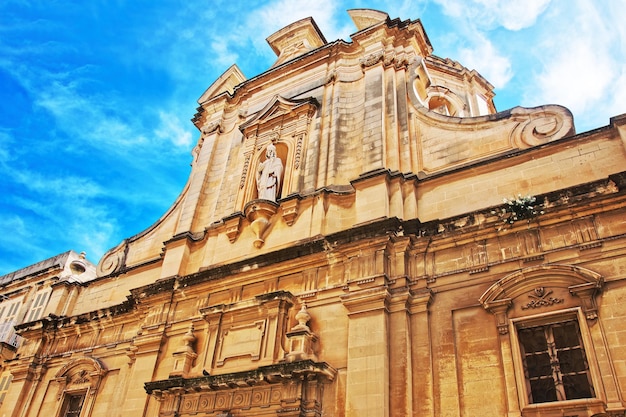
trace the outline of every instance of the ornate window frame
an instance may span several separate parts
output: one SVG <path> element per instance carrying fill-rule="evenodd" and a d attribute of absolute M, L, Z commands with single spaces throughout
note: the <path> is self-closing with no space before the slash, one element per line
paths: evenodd
<path fill-rule="evenodd" d="M 85 397 L 81 408 L 80 417 L 90 417 L 95 401 L 96 395 L 104 377 L 108 370 L 99 360 L 91 357 L 84 357 L 72 361 L 61 368 L 55 375 L 54 380 L 59 385 L 57 394 L 58 408 L 55 415 L 58 417 L 63 417 L 66 400 L 69 396 L 83 394 L 84 392 Z"/>
<path fill-rule="evenodd" d="M 608 380 L 603 379 L 597 356 L 608 352 L 595 353 L 599 348 L 595 339 L 603 337 L 597 326 L 598 312 L 596 297 L 603 287 L 604 282 L 601 275 L 587 269 L 570 265 L 542 265 L 519 270 L 502 278 L 489 287 L 479 299 L 484 309 L 494 315 L 500 338 L 502 361 L 507 389 L 509 413 L 519 413 L 522 417 L 561 416 L 565 409 L 572 415 L 589 416 L 606 412 L 609 404 L 604 386 Z M 529 397 L 518 330 L 522 327 L 561 322 L 573 319 L 577 320 L 589 369 L 589 374 L 594 391 L 594 397 L 532 404 Z"/>

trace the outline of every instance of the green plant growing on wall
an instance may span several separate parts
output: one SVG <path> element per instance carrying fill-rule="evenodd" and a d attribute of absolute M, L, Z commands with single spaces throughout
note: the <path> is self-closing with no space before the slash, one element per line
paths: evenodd
<path fill-rule="evenodd" d="M 520 220 L 526 220 L 527 222 L 539 215 L 545 213 L 541 209 L 543 205 L 540 203 L 536 203 L 536 197 L 530 195 L 524 196 L 518 193 L 518 196 L 511 199 L 503 198 L 504 207 L 491 211 L 492 214 L 497 215 L 504 224 L 509 226 Z"/>

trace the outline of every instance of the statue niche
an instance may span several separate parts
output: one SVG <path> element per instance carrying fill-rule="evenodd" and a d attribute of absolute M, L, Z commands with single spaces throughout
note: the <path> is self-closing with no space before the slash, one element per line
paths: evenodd
<path fill-rule="evenodd" d="M 270 224 L 272 218 L 277 211 L 279 206 L 277 201 L 280 197 L 282 187 L 284 166 L 280 155 L 281 145 L 276 146 L 272 140 L 266 147 L 264 155 L 266 159 L 260 159 L 256 171 L 255 180 L 257 191 L 257 198 L 247 203 L 244 209 L 245 216 L 250 222 L 250 226 L 256 237 L 254 241 L 254 246 L 258 248 L 262 247 L 264 243 L 264 235 Z"/>
<path fill-rule="evenodd" d="M 258 199 L 271 201 L 275 202 L 280 196 L 281 184 L 282 186 L 283 163 L 279 156 L 278 157 L 276 147 L 273 143 L 269 143 L 266 148 L 265 159 L 259 163 L 256 174 L 256 182 L 258 194 Z"/>
<path fill-rule="evenodd" d="M 270 226 L 276 221 L 275 214 L 281 209 L 284 222 L 289 226 L 293 224 L 298 212 L 298 199 L 293 197 L 298 191 L 297 183 L 301 175 L 300 170 L 304 163 L 303 157 L 306 153 L 307 135 L 318 106 L 317 100 L 312 97 L 300 99 L 289 99 L 275 95 L 265 106 L 239 127 L 242 134 L 243 163 L 240 183 L 236 206 L 242 207 L 244 216 L 250 223 L 250 229 L 255 234 L 254 246 L 259 249 L 265 244 L 265 236 L 270 232 Z M 229 239 L 233 242 L 239 232 L 239 224 L 237 219 L 229 219 Z"/>

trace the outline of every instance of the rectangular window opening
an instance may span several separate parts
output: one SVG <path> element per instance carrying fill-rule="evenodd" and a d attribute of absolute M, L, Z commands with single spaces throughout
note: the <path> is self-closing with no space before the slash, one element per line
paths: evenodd
<path fill-rule="evenodd" d="M 62 417 L 79 417 L 81 412 L 85 397 L 85 392 L 81 393 L 71 394 L 66 394 L 64 400 L 62 411 L 60 415 Z"/>
<path fill-rule="evenodd" d="M 531 404 L 595 397 L 589 367 L 582 340 L 579 325 L 577 319 L 571 319 L 566 321 L 535 326 L 519 327 L 518 333 L 529 400 Z"/>

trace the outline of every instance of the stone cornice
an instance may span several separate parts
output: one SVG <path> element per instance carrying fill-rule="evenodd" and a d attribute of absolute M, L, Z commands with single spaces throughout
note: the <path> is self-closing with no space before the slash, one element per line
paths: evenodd
<path fill-rule="evenodd" d="M 425 237 L 443 242 L 450 238 L 458 245 L 462 234 L 469 239 L 476 233 L 484 235 L 485 227 L 494 226 L 497 222 L 496 216 L 489 213 L 495 208 L 491 207 L 479 212 L 471 213 L 444 219 L 437 219 L 423 223 L 416 219 L 404 221 L 395 217 L 381 219 L 325 236 L 318 236 L 287 248 L 222 265 L 213 266 L 189 275 L 169 277 L 132 290 L 128 300 L 121 304 L 71 317 L 46 317 L 36 322 L 26 323 L 17 326 L 18 331 L 41 326 L 38 322 L 46 322 L 48 326 L 58 322 L 65 325 L 69 323 L 78 324 L 103 317 L 111 317 L 131 311 L 136 303 L 143 298 L 172 293 L 177 287 L 187 287 L 245 272 L 253 264 L 256 269 L 326 251 L 333 247 L 347 244 L 374 237 L 393 236 L 399 233 L 411 236 L 413 248 L 418 248 L 420 239 Z M 562 216 L 558 213 L 563 206 L 571 210 L 572 205 L 583 205 L 591 210 L 604 200 L 619 197 L 617 204 L 623 204 L 626 197 L 626 171 L 612 175 L 608 178 L 536 196 L 538 201 L 550 201 L 550 206 L 541 217 L 542 224 L 558 221 Z M 364 174 L 364 178 L 380 175 L 395 176 L 386 170 Z M 491 233 L 497 234 L 495 227 Z"/>
<path fill-rule="evenodd" d="M 277 383 L 299 377 L 304 376 L 315 375 L 322 376 L 332 382 L 337 372 L 332 366 L 325 362 L 315 362 L 311 360 L 304 360 L 302 361 L 281 363 L 260 367 L 253 370 L 226 374 L 205 376 L 193 378 L 173 378 L 145 383 L 144 388 L 148 394 L 151 394 L 179 388 L 195 390 L 207 390 L 228 389 L 232 386 L 236 386 L 241 385 L 246 386 L 267 383 Z"/>

